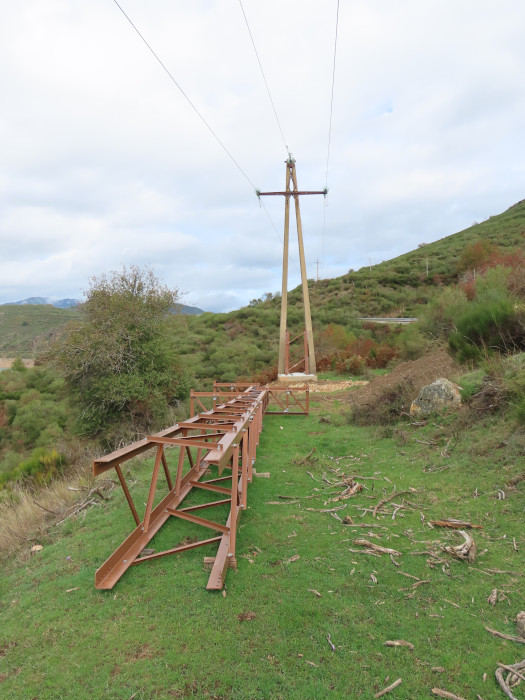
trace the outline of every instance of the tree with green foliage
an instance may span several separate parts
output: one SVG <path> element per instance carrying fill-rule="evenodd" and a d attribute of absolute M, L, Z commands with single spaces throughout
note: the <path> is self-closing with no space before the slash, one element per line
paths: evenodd
<path fill-rule="evenodd" d="M 177 347 L 177 332 L 180 328 L 180 317 L 173 313 L 178 307 L 179 293 L 162 284 L 150 269 L 132 266 L 97 277 L 93 277 L 81 308 L 82 321 L 70 323 L 63 334 L 47 353 L 47 360 L 61 369 L 70 390 L 71 400 L 78 410 L 76 425 L 78 433 L 89 436 L 103 436 L 106 442 L 111 442 L 131 431 L 143 431 L 160 426 L 168 417 L 170 406 L 188 395 L 188 382 L 180 363 Z"/>

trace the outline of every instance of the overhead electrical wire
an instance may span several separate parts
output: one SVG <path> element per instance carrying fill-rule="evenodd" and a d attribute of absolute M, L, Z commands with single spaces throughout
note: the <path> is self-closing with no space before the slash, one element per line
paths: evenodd
<path fill-rule="evenodd" d="M 334 46 L 331 93 L 328 138 L 325 181 L 325 189 L 328 190 L 328 178 L 331 140 L 332 124 L 333 110 L 334 94 L 335 80 L 336 64 L 337 48 L 338 32 L 339 12 L 340 0 L 337 0 L 336 17 L 336 22 Z M 326 196 L 325 198 L 325 205 L 323 209 L 323 229 L 322 252 L 322 269 L 324 268 L 325 248 L 326 218 Z"/>
<path fill-rule="evenodd" d="M 172 82 L 178 89 L 197 115 L 213 136 L 253 189 L 257 189 L 246 173 L 201 113 L 180 85 L 166 66 L 142 34 L 118 2 L 114 0 L 113 1 L 141 39 L 168 76 Z"/>
<path fill-rule="evenodd" d="M 168 76 L 172 82 L 177 88 L 212 135 L 252 188 L 256 190 L 255 186 L 249 177 L 204 117 L 160 58 L 118 2 L 113 0 L 114 3 L 146 46 Z M 283 242 L 272 219 L 264 204 L 263 208 L 280 242 Z"/>
<path fill-rule="evenodd" d="M 275 117 L 281 135 L 288 155 L 290 155 L 290 153 L 286 138 L 285 138 L 272 96 L 270 90 L 262 65 L 255 43 L 248 21 L 244 8 L 242 4 L 242 0 L 239 0 L 239 4 L 241 8 L 247 28 L 258 63 L 267 91 L 268 95 Z"/>
<path fill-rule="evenodd" d="M 332 125 L 333 107 L 334 95 L 335 79 L 336 63 L 337 47 L 338 31 L 339 9 L 339 0 L 337 1 L 336 18 L 336 24 L 334 46 L 334 51 L 332 75 L 331 99 L 330 104 L 329 130 L 328 137 L 328 142 L 326 166 L 325 187 L 328 187 L 328 174 L 330 153 Z"/>

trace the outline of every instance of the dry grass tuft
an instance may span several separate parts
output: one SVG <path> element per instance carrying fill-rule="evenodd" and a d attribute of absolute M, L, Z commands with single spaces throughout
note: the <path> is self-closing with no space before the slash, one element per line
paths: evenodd
<path fill-rule="evenodd" d="M 92 485 L 93 479 L 86 470 L 77 469 L 76 471 L 69 470 L 67 475 L 35 490 L 35 488 L 25 485 L 17 485 L 5 494 L 0 506 L 0 560 L 18 554 L 24 550 L 29 555 L 30 548 L 28 544 L 42 538 L 46 537 L 48 528 L 63 518 L 65 511 L 75 502 L 83 498 Z M 72 488 L 72 483 L 79 484 Z"/>

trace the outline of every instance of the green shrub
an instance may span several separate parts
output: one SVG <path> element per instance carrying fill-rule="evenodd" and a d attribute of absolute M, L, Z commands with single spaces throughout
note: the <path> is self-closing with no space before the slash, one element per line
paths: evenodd
<path fill-rule="evenodd" d="M 47 483 L 59 473 L 60 469 L 64 467 L 66 463 L 65 457 L 54 450 L 50 450 L 43 448 L 38 448 L 34 450 L 29 458 L 19 463 L 9 471 L 3 471 L 0 474 L 0 485 L 4 485 L 10 482 L 19 480 L 23 478 L 28 478 L 33 479 L 41 483 Z"/>
<path fill-rule="evenodd" d="M 522 322 L 521 315 L 516 309 L 512 301 L 505 292 L 498 292 L 494 290 L 493 294 L 483 299 L 472 302 L 467 311 L 457 320 L 455 332 L 449 336 L 449 345 L 452 351 L 460 361 L 479 360 L 484 354 L 493 352 L 508 353 L 524 346 L 525 338 L 525 328 Z"/>

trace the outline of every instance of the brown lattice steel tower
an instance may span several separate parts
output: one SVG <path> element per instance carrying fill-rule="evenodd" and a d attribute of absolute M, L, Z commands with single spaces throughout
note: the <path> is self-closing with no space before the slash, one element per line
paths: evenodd
<path fill-rule="evenodd" d="M 282 287 L 279 350 L 278 375 L 285 378 L 296 365 L 302 364 L 303 360 L 290 368 L 289 361 L 289 352 L 290 340 L 287 328 L 287 296 L 289 253 L 289 236 L 290 198 L 294 197 L 300 264 L 305 321 L 304 366 L 304 375 L 315 376 L 316 370 L 315 352 L 311 316 L 308 285 L 305 260 L 299 197 L 302 195 L 327 194 L 327 190 L 317 191 L 302 191 L 298 190 L 295 160 L 290 156 L 286 162 L 286 190 L 279 192 L 257 192 L 258 196 L 264 196 L 281 195 L 285 197 L 285 207 Z"/>

